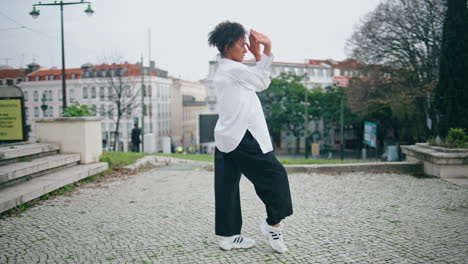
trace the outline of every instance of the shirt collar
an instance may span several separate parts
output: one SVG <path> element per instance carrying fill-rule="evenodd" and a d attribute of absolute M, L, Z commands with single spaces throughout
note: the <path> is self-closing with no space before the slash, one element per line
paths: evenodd
<path fill-rule="evenodd" d="M 221 57 L 219 62 L 222 63 L 239 63 L 239 62 L 229 59 Z"/>

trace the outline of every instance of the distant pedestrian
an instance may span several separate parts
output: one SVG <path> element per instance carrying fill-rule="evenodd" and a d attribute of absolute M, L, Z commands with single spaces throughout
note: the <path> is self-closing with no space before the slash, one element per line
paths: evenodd
<path fill-rule="evenodd" d="M 218 245 L 225 250 L 254 247 L 255 240 L 241 236 L 242 221 L 239 188 L 239 183 L 242 172 L 253 184 L 257 194 L 266 206 L 267 219 L 260 222 L 260 231 L 266 236 L 273 249 L 280 253 L 287 251 L 282 234 L 283 227 L 282 220 L 293 213 L 291 197 L 288 179 L 285 168 L 275 157 L 268 129 L 260 101 L 256 93 L 267 89 L 270 83 L 269 69 L 273 59 L 271 51 L 271 40 L 265 35 L 250 29 L 249 45 L 246 41 L 246 31 L 241 24 L 227 21 L 218 25 L 209 35 L 209 44 L 218 48 L 222 57 L 212 83 L 217 93 L 219 118 L 214 130 L 215 144 L 215 234 L 221 237 Z M 247 51 L 246 46 L 256 60 L 256 66 L 249 67 L 241 63 Z M 260 49 L 263 45 L 263 55 Z"/>
<path fill-rule="evenodd" d="M 134 127 L 131 132 L 131 138 L 132 148 L 132 152 L 140 152 L 140 147 L 141 139 L 140 141 L 141 130 L 135 122 Z"/>

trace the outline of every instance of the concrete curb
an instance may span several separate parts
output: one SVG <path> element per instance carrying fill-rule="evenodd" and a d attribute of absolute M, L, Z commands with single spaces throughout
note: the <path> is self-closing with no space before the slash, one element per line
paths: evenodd
<path fill-rule="evenodd" d="M 328 174 L 332 173 L 337 174 L 341 173 L 362 172 L 387 173 L 410 174 L 415 174 L 419 175 L 423 173 L 423 164 L 411 162 L 376 162 L 374 163 L 360 163 L 338 164 L 294 165 L 283 165 L 288 173 L 317 173 Z M 134 163 L 123 168 L 134 170 L 149 164 L 159 167 L 171 164 L 197 164 L 204 165 L 205 169 L 212 171 L 214 170 L 214 164 L 210 162 L 189 160 L 177 158 L 160 156 L 145 156 Z"/>
<path fill-rule="evenodd" d="M 361 172 L 384 173 L 412 174 L 423 174 L 423 164 L 419 163 L 409 162 L 378 162 L 374 163 L 361 163 L 339 164 L 298 165 L 284 165 L 288 173 L 321 173 L 328 174 L 333 173 L 337 174 L 342 173 Z"/>

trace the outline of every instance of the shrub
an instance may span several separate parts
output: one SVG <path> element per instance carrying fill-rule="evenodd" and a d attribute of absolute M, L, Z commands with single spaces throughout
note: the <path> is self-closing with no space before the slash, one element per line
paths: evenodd
<path fill-rule="evenodd" d="M 73 102 L 72 104 L 64 109 L 63 114 L 64 117 L 69 117 L 88 116 L 93 116 L 92 111 L 96 111 L 95 110 L 94 108 L 88 108 L 88 106 L 86 105 L 81 105 L 77 102 Z"/>
<path fill-rule="evenodd" d="M 458 128 L 451 128 L 448 132 L 448 134 L 445 140 L 445 143 L 450 146 L 457 147 L 467 147 L 468 143 L 468 135 L 466 134 L 464 129 Z"/>
<path fill-rule="evenodd" d="M 458 128 L 450 128 L 450 129 L 447 136 L 444 140 L 439 142 L 434 138 L 429 139 L 429 144 L 432 145 L 440 146 L 450 148 L 468 148 L 468 136 L 465 130 L 466 129 Z"/>

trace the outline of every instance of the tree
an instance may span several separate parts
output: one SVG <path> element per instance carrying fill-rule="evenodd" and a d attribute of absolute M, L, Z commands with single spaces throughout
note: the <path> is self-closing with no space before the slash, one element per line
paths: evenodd
<path fill-rule="evenodd" d="M 301 135 L 305 130 L 305 108 L 304 106 L 306 90 L 303 84 L 302 77 L 291 73 L 281 73 L 279 77 L 273 79 L 268 89 L 258 95 L 262 103 L 269 130 L 273 133 L 279 133 L 284 129 L 292 133 L 296 140 L 296 153 L 299 153 L 299 148 Z M 308 122 L 324 120 L 325 134 L 333 127 L 339 127 L 340 123 L 341 107 L 341 99 L 345 97 L 344 91 L 342 87 L 328 87 L 324 88 L 315 88 L 307 90 L 308 96 Z M 348 107 L 344 106 L 344 115 L 345 125 L 353 124 L 358 120 L 356 116 L 352 114 Z M 328 138 L 328 133 L 321 137 Z"/>
<path fill-rule="evenodd" d="M 386 70 L 390 77 L 393 86 L 392 90 L 401 90 L 405 93 L 413 95 L 410 104 L 414 105 L 419 111 L 412 111 L 413 124 L 424 129 L 422 130 L 416 129 L 416 138 L 425 138 L 431 133 L 432 125 L 426 125 L 428 117 L 434 118 L 432 105 L 430 100 L 432 92 L 438 79 L 439 61 L 443 20 L 446 8 L 444 0 L 389 0 L 378 5 L 374 11 L 367 15 L 347 43 L 347 51 L 350 56 L 366 64 L 386 66 L 381 70 Z"/>
<path fill-rule="evenodd" d="M 304 86 L 300 83 L 301 77 L 288 72 L 288 74 L 283 73 L 277 78 L 273 79 L 268 89 L 263 92 L 259 93 L 259 97 L 262 103 L 265 116 L 269 129 L 273 133 L 279 133 L 284 128 L 291 132 L 296 137 L 296 153 L 299 153 L 299 148 L 301 132 L 304 130 L 304 124 L 305 120 L 304 115 L 304 100 L 305 90 Z"/>
<path fill-rule="evenodd" d="M 449 128 L 468 128 L 468 29 L 468 9 L 466 0 L 447 0 L 448 8 L 444 23 L 442 46 L 440 61 L 439 81 L 434 93 L 433 102 L 436 107 L 438 135 L 446 138 Z"/>
<path fill-rule="evenodd" d="M 414 101 L 420 97 L 424 97 L 426 89 L 413 90 L 405 89 L 404 81 L 398 81 L 398 77 L 393 77 L 389 78 L 387 73 L 392 70 L 382 68 L 382 66 L 369 65 L 362 68 L 361 72 L 366 78 L 355 77 L 351 78 L 348 85 L 345 89 L 347 100 L 352 112 L 360 116 L 364 120 L 373 121 L 379 124 L 378 129 L 382 129 L 382 133 L 377 133 L 382 141 L 386 137 L 397 139 L 412 145 L 415 141 L 414 135 L 419 135 L 424 134 L 425 128 L 425 124 L 414 121 L 420 111 Z"/>
<path fill-rule="evenodd" d="M 341 125 L 341 102 L 343 99 L 343 126 L 346 127 L 358 123 L 359 121 L 358 117 L 351 111 L 347 104 L 347 96 L 345 92 L 343 87 L 339 86 L 329 86 L 322 89 L 314 89 L 313 98 L 314 97 L 319 107 L 319 118 L 323 120 L 325 133 L 327 133 L 330 129 L 335 128 L 339 128 Z M 324 134 L 326 139 L 328 134 Z"/>
<path fill-rule="evenodd" d="M 118 62 L 120 63 L 104 64 L 90 68 L 85 72 L 86 82 L 90 87 L 91 89 L 96 88 L 93 93 L 98 93 L 97 88 L 107 90 L 108 95 L 107 99 L 115 104 L 105 112 L 108 117 L 115 122 L 113 151 L 117 151 L 120 136 L 119 133 L 120 124 L 123 117 L 131 118 L 133 110 L 141 105 L 141 100 L 137 100 L 141 97 L 141 88 L 137 83 L 140 77 L 141 79 L 139 65 L 135 64 L 129 64 L 125 62 Z M 94 96 L 102 96 L 100 94 Z"/>

